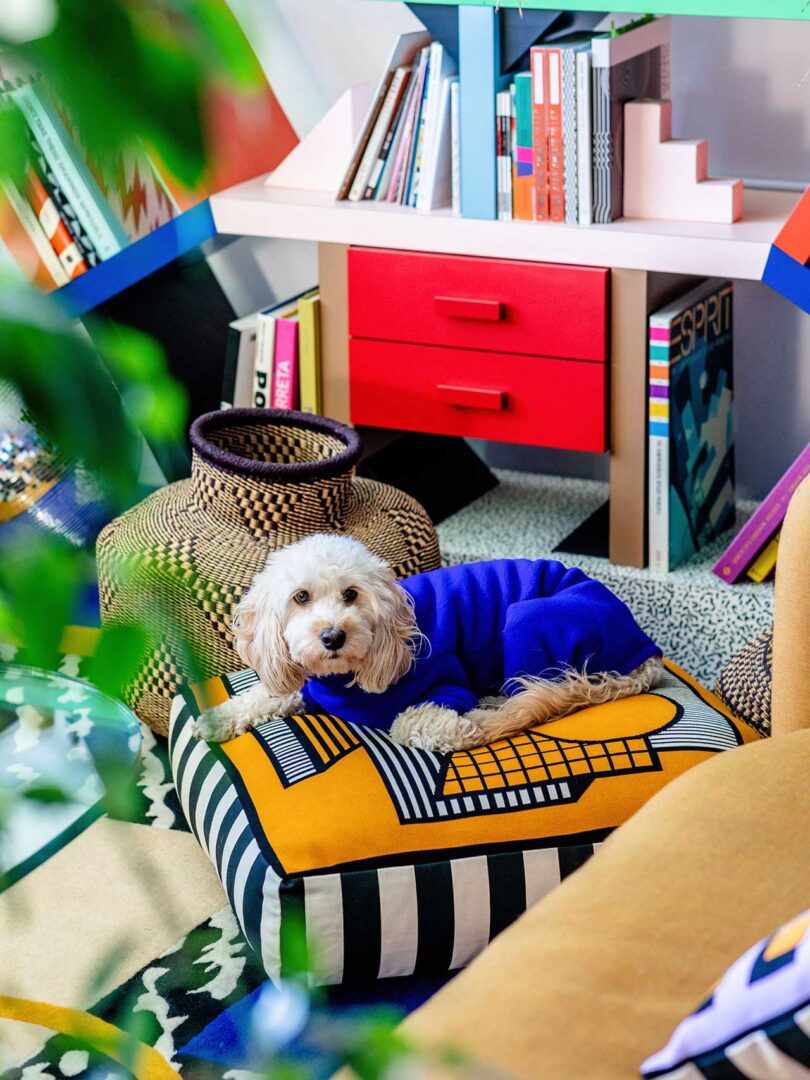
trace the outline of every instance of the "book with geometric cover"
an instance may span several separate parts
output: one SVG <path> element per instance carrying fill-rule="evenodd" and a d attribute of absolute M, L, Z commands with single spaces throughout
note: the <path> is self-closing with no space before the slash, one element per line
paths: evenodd
<path fill-rule="evenodd" d="M 733 358 L 733 285 L 713 278 L 703 283 L 649 318 L 649 568 L 663 573 L 679 566 L 734 523 Z"/>

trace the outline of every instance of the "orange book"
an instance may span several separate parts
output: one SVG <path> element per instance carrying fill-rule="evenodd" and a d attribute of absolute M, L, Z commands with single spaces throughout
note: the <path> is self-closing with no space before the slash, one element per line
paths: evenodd
<path fill-rule="evenodd" d="M 71 280 L 88 271 L 88 266 L 81 252 L 62 219 L 57 208 L 39 177 L 32 167 L 28 168 L 28 189 L 30 202 L 42 228 L 59 260 Z"/>
<path fill-rule="evenodd" d="M 4 179 L 0 193 L 0 236 L 20 269 L 29 281 L 46 292 L 67 283 L 69 278 L 52 248 L 30 204 L 11 181 Z"/>
<path fill-rule="evenodd" d="M 537 221 L 549 221 L 549 215 L 547 112 L 548 86 L 548 65 L 546 51 L 543 47 L 534 47 L 530 50 L 532 83 L 532 138 L 534 162 L 534 180 L 536 196 L 535 215 Z"/>
<path fill-rule="evenodd" d="M 547 99 L 547 149 L 549 220 L 556 223 L 565 223 L 564 182 L 564 151 L 562 105 L 562 50 L 547 48 L 547 57 L 548 94 Z"/>

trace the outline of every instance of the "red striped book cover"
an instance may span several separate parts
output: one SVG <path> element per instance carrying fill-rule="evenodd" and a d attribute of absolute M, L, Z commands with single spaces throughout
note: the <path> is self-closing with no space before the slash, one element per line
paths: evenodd
<path fill-rule="evenodd" d="M 299 329 L 298 314 L 285 317 L 281 317 L 276 320 L 272 397 L 272 407 L 286 409 L 297 408 L 299 379 L 298 346 Z"/>
<path fill-rule="evenodd" d="M 549 221 L 547 115 L 548 79 L 546 50 L 541 47 L 534 47 L 530 50 L 532 82 L 532 139 L 534 158 L 534 179 L 536 195 L 535 215 L 537 221 Z"/>
<path fill-rule="evenodd" d="M 562 50 L 548 48 L 546 61 L 548 87 L 547 96 L 547 158 L 548 180 L 549 218 L 552 222 L 565 223 L 564 180 L 564 150 L 562 92 Z"/>

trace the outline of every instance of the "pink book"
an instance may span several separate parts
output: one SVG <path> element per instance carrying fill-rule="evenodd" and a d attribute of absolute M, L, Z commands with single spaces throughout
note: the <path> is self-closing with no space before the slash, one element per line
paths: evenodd
<path fill-rule="evenodd" d="M 273 372 L 272 408 L 293 409 L 297 408 L 298 398 L 298 314 L 287 317 L 281 317 L 276 320 L 276 329 Z"/>
<path fill-rule="evenodd" d="M 736 582 L 782 524 L 792 495 L 803 479 L 810 474 L 810 445 L 809 443 L 735 537 L 713 568 L 713 572 L 724 581 L 730 584 Z"/>

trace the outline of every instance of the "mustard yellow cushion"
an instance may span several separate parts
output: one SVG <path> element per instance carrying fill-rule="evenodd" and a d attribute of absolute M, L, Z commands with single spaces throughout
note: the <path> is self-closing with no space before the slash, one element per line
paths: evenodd
<path fill-rule="evenodd" d="M 759 738 L 757 734 L 672 663 L 654 692 L 588 710 L 469 753 L 437 754 L 397 746 L 382 732 L 356 726 L 333 716 L 298 716 L 266 724 L 220 747 L 196 741 L 190 727 L 202 706 L 251 689 L 258 679 L 250 670 L 181 691 L 173 703 L 170 732 L 171 767 L 188 822 L 214 863 L 249 942 L 258 951 L 271 978 L 282 977 L 289 962 L 287 930 L 303 918 L 321 983 L 332 983 L 453 970 L 466 964 L 498 933 L 592 855 L 596 845 L 674 777 L 716 753 Z"/>

